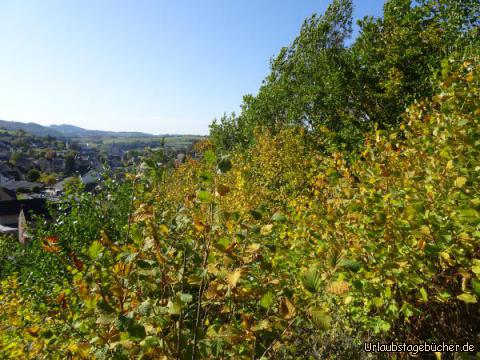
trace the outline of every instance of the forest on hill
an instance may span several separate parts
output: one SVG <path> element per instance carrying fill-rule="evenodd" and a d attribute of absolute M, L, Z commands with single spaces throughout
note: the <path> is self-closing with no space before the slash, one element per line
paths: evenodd
<path fill-rule="evenodd" d="M 93 195 L 74 187 L 67 190 L 61 207 L 52 208 L 50 220 L 39 219 L 29 230 L 30 242 L 27 247 L 8 237 L 0 238 L 0 359 L 355 359 L 408 358 L 412 353 L 365 353 L 364 342 L 387 344 L 473 344 L 475 352 L 455 354 L 441 350 L 413 355 L 427 359 L 473 359 L 480 350 L 480 35 L 480 3 L 476 0 L 387 0 L 382 17 L 361 19 L 359 36 L 346 46 L 352 31 L 352 0 L 334 0 L 324 14 L 306 18 L 298 36 L 271 61 L 271 71 L 256 95 L 245 95 L 240 113 L 227 115 L 212 123 L 210 137 L 196 144 L 197 158 L 190 158 L 175 168 L 162 165 L 163 153 L 153 151 L 124 181 L 105 180 L 102 191 Z"/>

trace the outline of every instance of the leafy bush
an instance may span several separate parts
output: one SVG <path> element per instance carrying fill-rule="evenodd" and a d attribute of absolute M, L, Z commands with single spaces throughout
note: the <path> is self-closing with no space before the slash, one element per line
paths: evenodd
<path fill-rule="evenodd" d="M 31 264 L 5 272 L 0 297 L 0 354 L 4 357 L 128 359 L 299 358 L 362 358 L 362 340 L 390 341 L 478 343 L 480 264 L 478 256 L 480 235 L 479 166 L 480 114 L 477 101 L 480 94 L 480 60 L 476 59 L 445 65 L 444 80 L 437 96 L 410 107 L 398 131 L 377 130 L 367 134 L 365 142 L 357 153 L 346 156 L 338 151 L 328 155 L 309 147 L 300 129 L 288 128 L 273 135 L 260 128 L 255 134 L 255 145 L 245 151 L 219 157 L 209 141 L 197 144 L 204 157 L 200 160 L 190 159 L 171 172 L 159 167 L 154 153 L 123 185 L 109 181 L 101 194 L 70 193 L 54 216 L 55 222 L 37 228 L 32 246 L 22 250 Z"/>

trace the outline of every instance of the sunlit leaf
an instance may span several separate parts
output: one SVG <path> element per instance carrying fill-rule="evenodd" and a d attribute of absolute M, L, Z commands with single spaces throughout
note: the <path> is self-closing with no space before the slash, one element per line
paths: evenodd
<path fill-rule="evenodd" d="M 213 196 L 208 191 L 202 190 L 198 192 L 198 199 L 202 202 L 206 202 L 204 203 L 211 202 L 213 198 Z"/>
<path fill-rule="evenodd" d="M 304 275 L 302 279 L 302 282 L 305 288 L 310 292 L 314 294 L 320 291 L 321 287 L 321 283 L 322 283 L 320 275 L 317 269 L 313 268 L 310 268 Z"/>
<path fill-rule="evenodd" d="M 264 309 L 269 310 L 273 304 L 274 303 L 275 295 L 270 291 L 269 291 L 265 293 L 260 300 L 260 304 Z"/>
<path fill-rule="evenodd" d="M 475 295 L 466 293 L 462 293 L 462 294 L 457 296 L 457 299 L 469 304 L 477 303 L 477 299 Z"/>
<path fill-rule="evenodd" d="M 285 222 L 287 219 L 285 215 L 280 212 L 276 212 L 272 217 L 271 220 L 277 222 Z"/>
<path fill-rule="evenodd" d="M 98 241 L 94 241 L 90 246 L 88 251 L 90 258 L 94 260 L 97 259 L 99 255 L 103 248 L 102 244 Z"/>
<path fill-rule="evenodd" d="M 320 330 L 328 330 L 331 326 L 332 319 L 323 309 L 319 308 L 314 308 L 310 309 L 309 313 L 315 326 Z"/>
<path fill-rule="evenodd" d="M 229 285 L 231 288 L 235 288 L 242 274 L 242 273 L 241 269 L 237 269 L 232 272 L 230 272 L 227 276 L 227 281 Z"/>
<path fill-rule="evenodd" d="M 284 319 L 289 320 L 293 318 L 295 316 L 296 312 L 294 305 L 292 304 L 288 298 L 284 297 L 283 297 L 280 302 L 279 311 L 280 314 Z"/>

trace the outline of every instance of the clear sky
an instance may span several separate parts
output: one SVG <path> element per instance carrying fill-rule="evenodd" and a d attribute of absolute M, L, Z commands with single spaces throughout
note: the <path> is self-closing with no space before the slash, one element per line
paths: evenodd
<path fill-rule="evenodd" d="M 90 129 L 143 131 L 152 133 L 207 134 L 210 121 L 226 112 L 238 111 L 244 94 L 257 92 L 263 78 L 269 73 L 269 59 L 295 38 L 304 19 L 315 12 L 323 13 L 329 0 L 83 0 L 0 0 L 0 119 L 27 122 L 35 122 L 45 125 L 66 123 Z M 381 14 L 384 0 L 355 0 L 355 18 Z"/>

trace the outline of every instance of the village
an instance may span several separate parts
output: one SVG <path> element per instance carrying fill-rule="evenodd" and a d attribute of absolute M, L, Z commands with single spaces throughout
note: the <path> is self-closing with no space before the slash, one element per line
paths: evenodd
<path fill-rule="evenodd" d="M 120 176 L 138 162 L 146 147 L 140 143 L 133 147 L 131 143 L 126 146 L 117 145 L 106 148 L 83 141 L 73 141 L 69 139 L 60 139 L 50 136 L 43 137 L 30 134 L 24 131 L 9 131 L 0 129 L 0 233 L 17 233 L 20 214 L 30 221 L 34 215 L 48 215 L 47 204 L 59 202 L 67 187 L 81 185 L 85 191 L 94 191 L 105 174 Z M 187 154 L 195 156 L 186 148 L 165 147 L 164 142 L 159 142 L 158 147 L 168 153 L 173 165 L 177 165 L 184 161 Z"/>

